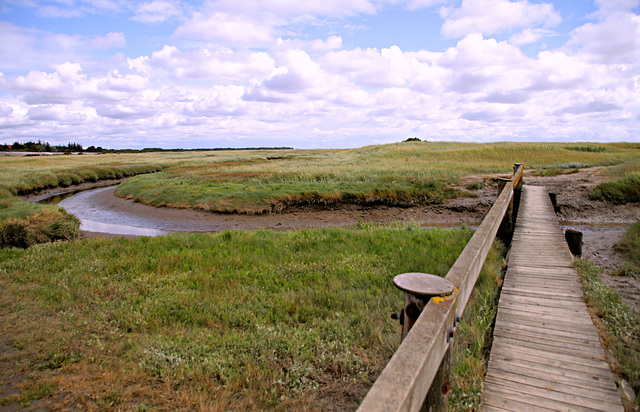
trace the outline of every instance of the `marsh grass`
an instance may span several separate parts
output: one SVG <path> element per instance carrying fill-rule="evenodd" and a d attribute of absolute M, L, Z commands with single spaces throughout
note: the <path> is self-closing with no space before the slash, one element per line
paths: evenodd
<path fill-rule="evenodd" d="M 119 179 L 143 173 L 157 172 L 164 167 L 159 157 L 155 161 L 159 163 L 154 165 L 144 163 L 132 164 L 130 157 L 120 155 L 111 157 L 91 156 L 3 157 L 0 171 L 0 247 L 26 247 L 38 243 L 71 239 L 77 236 L 79 229 L 79 220 L 56 207 L 24 202 L 19 196 L 50 188 L 71 186 L 100 180 Z M 138 162 L 147 158 L 139 157 Z M 106 159 L 109 164 L 104 164 Z"/>
<path fill-rule="evenodd" d="M 637 222 L 629 227 L 619 242 L 615 246 L 616 250 L 620 251 L 625 258 L 625 265 L 621 272 L 624 274 L 634 274 L 636 275 L 640 273 L 640 222 Z"/>
<path fill-rule="evenodd" d="M 605 285 L 601 278 L 601 268 L 586 259 L 576 260 L 576 267 L 579 273 L 587 304 L 592 312 L 592 316 L 607 350 L 617 361 L 612 367 L 613 371 L 628 381 L 637 395 L 640 395 L 640 316 L 632 311 L 622 300 L 619 294 Z M 640 396 L 636 400 L 635 408 L 640 408 Z"/>
<path fill-rule="evenodd" d="M 604 200 L 616 204 L 636 203 L 640 202 L 640 172 L 631 172 L 622 176 L 600 184 L 596 186 L 590 196 L 594 200 Z"/>
<path fill-rule="evenodd" d="M 73 238 L 78 234 L 79 223 L 78 219 L 59 208 L 24 202 L 18 198 L 13 196 L 6 190 L 0 188 L 0 247 L 27 247 L 33 244 L 61 240 L 68 240 Z"/>
<path fill-rule="evenodd" d="M 175 235 L 156 238 L 121 239 L 93 239 L 37 245 L 27 249 L 0 249 L 0 286 L 2 290 L 2 327 L 10 337 L 17 357 L 17 373 L 29 373 L 35 384 L 42 381 L 55 386 L 43 397 L 54 405 L 57 394 L 64 394 L 61 405 L 72 402 L 84 408 L 250 410 L 277 409 L 293 410 L 356 406 L 399 344 L 399 327 L 388 315 L 402 307 L 402 294 L 392 286 L 392 277 L 413 270 L 445 275 L 472 234 L 470 230 L 424 230 L 412 225 L 385 227 L 363 225 L 352 229 L 323 229 L 288 232 L 225 232 L 213 235 Z M 481 285 L 497 277 L 491 272 L 502 263 L 495 250 L 481 276 Z M 478 332 L 479 340 L 460 338 L 467 352 L 482 348 L 483 332 Z M 470 310 L 469 323 L 484 315 Z"/>
<path fill-rule="evenodd" d="M 124 154 L 3 158 L 0 170 L 0 197 L 5 209 L 0 219 L 0 230 L 5 241 L 1 245 L 29 245 L 35 242 L 72 238 L 77 232 L 77 223 L 63 213 L 36 206 L 26 206 L 6 197 L 21 195 L 48 188 L 133 176 L 118 188 L 119 195 L 152 205 L 220 212 L 249 213 L 281 212 L 304 205 L 335 207 L 345 204 L 408 206 L 424 204 L 441 203 L 458 196 L 472 196 L 476 186 L 465 187 L 471 176 L 501 173 L 509 175 L 513 162 L 523 162 L 541 174 L 565 173 L 583 167 L 602 165 L 614 165 L 621 170 L 638 163 L 640 151 L 632 144 L 585 145 L 518 143 L 470 144 L 431 142 L 410 142 L 346 150 L 265 150 L 206 152 Z M 30 210 L 29 219 L 23 215 Z M 43 224 L 43 217 L 51 220 Z"/>
<path fill-rule="evenodd" d="M 636 157 L 635 158 L 623 163 L 607 169 L 608 180 L 596 186 L 590 195 L 591 199 L 596 200 L 604 200 L 616 204 L 636 203 L 640 201 L 640 158 Z"/>
<path fill-rule="evenodd" d="M 141 176 L 128 180 L 117 189 L 118 195 L 151 205 L 198 209 L 219 212 L 250 213 L 279 212 L 302 205 L 334 206 L 348 203 L 369 205 L 382 204 L 396 206 L 439 203 L 458 196 L 470 196 L 469 189 L 459 182 L 464 177 L 479 174 L 510 173 L 514 162 L 522 162 L 543 174 L 575 171 L 582 167 L 619 164 L 639 155 L 631 149 L 603 146 L 606 150 L 574 150 L 572 145 L 511 143 L 473 144 L 418 142 L 409 142 L 349 150 L 307 150 L 282 153 L 276 158 L 266 156 L 248 157 L 213 163 L 201 160 L 186 162 L 157 174 Z"/>

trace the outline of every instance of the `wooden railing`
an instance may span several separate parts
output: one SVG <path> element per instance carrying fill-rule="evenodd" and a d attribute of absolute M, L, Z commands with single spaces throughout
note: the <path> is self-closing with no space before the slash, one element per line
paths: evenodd
<path fill-rule="evenodd" d="M 446 376 L 450 367 L 451 349 L 456 326 L 460 320 L 488 253 L 503 221 L 512 221 L 514 189 L 522 184 L 523 164 L 515 164 L 513 176 L 503 182 L 504 186 L 497 200 L 444 279 L 454 284 L 454 292 L 446 297 L 430 299 L 410 331 L 368 393 L 358 410 L 363 412 L 376 411 L 417 411 L 422 409 L 429 410 L 446 410 L 442 394 L 448 392 L 450 385 Z"/>

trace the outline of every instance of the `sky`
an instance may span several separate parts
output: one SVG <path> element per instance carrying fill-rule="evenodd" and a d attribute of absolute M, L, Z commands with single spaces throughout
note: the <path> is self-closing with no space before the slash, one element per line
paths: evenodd
<path fill-rule="evenodd" d="M 112 148 L 173 148 L 240 147 L 350 148 L 397 142 L 414 137 L 430 141 L 491 142 L 495 141 L 640 142 L 640 0 L 559 0 L 553 1 L 461 0 L 0 0 L 0 143 L 42 140 L 55 144 L 77 143 Z"/>

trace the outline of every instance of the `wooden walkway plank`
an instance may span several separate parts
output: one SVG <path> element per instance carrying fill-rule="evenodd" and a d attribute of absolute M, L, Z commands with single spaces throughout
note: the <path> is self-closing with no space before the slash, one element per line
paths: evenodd
<path fill-rule="evenodd" d="M 597 332 L 587 311 L 579 278 L 545 187 L 524 186 L 517 221 L 508 258 L 509 265 L 502 288 L 494 332 L 494 339 L 483 394 L 483 408 L 487 411 L 520 410 L 590 411 L 594 410 L 623 411 L 621 400 Z"/>

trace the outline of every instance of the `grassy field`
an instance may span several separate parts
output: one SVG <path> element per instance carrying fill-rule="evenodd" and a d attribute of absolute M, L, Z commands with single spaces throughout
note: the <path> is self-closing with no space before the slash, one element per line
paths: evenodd
<path fill-rule="evenodd" d="M 616 165 L 624 177 L 640 163 L 640 144 L 570 144 L 514 143 L 473 144 L 467 143 L 407 142 L 345 150 L 264 150 L 236 151 L 53 156 L 3 157 L 0 169 L 0 246 L 21 246 L 61 239 L 74 238 L 78 231 L 78 221 L 53 207 L 26 204 L 16 196 L 54 187 L 64 187 L 85 182 L 133 176 L 118 188 L 118 194 L 147 204 L 223 212 L 256 213 L 285 211 L 289 208 L 308 204 L 334 207 L 346 203 L 404 206 L 442 202 L 457 196 L 473 196 L 473 190 L 481 185 L 481 181 L 468 181 L 472 176 L 493 173 L 509 174 L 513 163 L 520 162 L 542 174 L 564 173 L 578 168 L 601 165 Z"/>
<path fill-rule="evenodd" d="M 0 406 L 18 403 L 25 406 L 37 401 L 86 409 L 164 410 L 187 409 L 273 409 L 298 410 L 356 406 L 399 343 L 399 327 L 388 316 L 402 307 L 402 294 L 392 287 L 391 278 L 402 272 L 419 271 L 444 275 L 472 234 L 469 230 L 422 230 L 415 226 L 377 227 L 362 225 L 348 229 L 324 229 L 289 232 L 227 232 L 209 235 L 173 235 L 159 238 L 117 239 L 89 239 L 41 244 L 24 249 L 0 248 L 0 321 L 4 364 L 19 381 L 20 394 L 0 398 Z M 477 144 L 409 142 L 349 150 L 251 151 L 3 158 L 0 168 L 0 239 L 3 245 L 25 246 L 76 237 L 78 221 L 57 208 L 26 203 L 16 196 L 51 187 L 136 175 L 119 188 L 120 194 L 150 204 L 215 211 L 253 213 L 285 211 L 289 207 L 310 204 L 333 206 L 345 203 L 408 205 L 441 202 L 456 196 L 466 196 L 483 184 L 474 176 L 492 173 L 510 174 L 515 161 L 541 174 L 566 173 L 579 168 L 602 165 L 612 166 L 612 181 L 637 172 L 640 156 L 639 144 L 569 144 L 515 143 Z M 494 314 L 503 260 L 498 247 L 493 249 L 456 337 L 450 410 L 478 409 L 486 363 L 484 351 Z M 614 301 L 605 299 L 604 313 L 616 307 Z"/>
<path fill-rule="evenodd" d="M 23 378 L 20 395 L 0 399 L 0 404 L 21 403 L 26 406 L 38 398 L 54 406 L 78 406 L 82 409 L 168 410 L 187 409 L 230 410 L 313 410 L 356 406 L 399 344 L 400 326 L 388 316 L 402 307 L 402 293 L 392 286 L 392 277 L 403 272 L 424 271 L 444 276 L 472 234 L 470 230 L 423 229 L 407 225 L 387 227 L 362 226 L 350 229 L 324 229 L 289 232 L 229 232 L 207 235 L 175 235 L 156 238 L 121 239 L 90 239 L 0 250 L 1 328 L 10 348 L 2 357 L 14 365 L 11 373 Z M 500 279 L 502 260 L 498 249 L 493 250 L 479 282 L 479 292 L 468 310 L 468 319 L 485 319 L 485 323 L 461 326 L 455 358 L 464 358 L 456 372 L 457 405 L 476 401 L 485 362 L 481 357 L 494 298 Z"/>
<path fill-rule="evenodd" d="M 374 146 L 351 150 L 286 151 L 264 156 L 252 154 L 232 160 L 220 161 L 204 159 L 168 168 L 162 172 L 130 179 L 118 188 L 117 194 L 156 206 L 165 206 L 223 212 L 250 213 L 278 212 L 302 205 L 315 204 L 330 206 L 346 203 L 403 206 L 418 204 L 440 203 L 454 197 L 473 195 L 458 184 L 461 178 L 479 174 L 509 173 L 514 162 L 524 162 L 528 168 L 553 171 L 600 165 L 611 165 L 624 163 L 640 156 L 639 146 L 607 145 L 528 144 L 520 143 L 470 144 L 418 142 L 408 142 L 399 144 Z"/>

